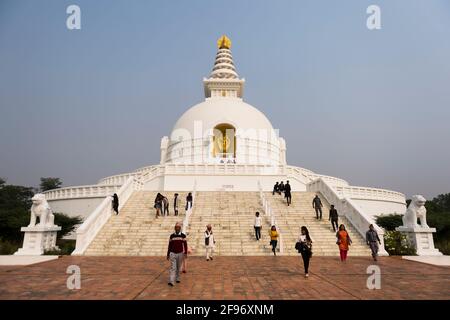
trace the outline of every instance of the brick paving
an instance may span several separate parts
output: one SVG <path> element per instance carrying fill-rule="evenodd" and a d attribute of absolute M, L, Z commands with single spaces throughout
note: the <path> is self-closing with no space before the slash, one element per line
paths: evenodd
<path fill-rule="evenodd" d="M 207 262 L 201 257 L 190 257 L 188 261 L 188 273 L 182 275 L 182 281 L 173 288 L 167 286 L 168 274 L 168 262 L 162 257 L 79 257 L 65 256 L 60 259 L 28 266 L 0 266 L 0 299 L 171 299 L 189 300 L 206 299 L 235 299 L 239 300 L 252 299 L 425 299 L 450 299 L 450 267 L 439 267 L 401 259 L 397 257 L 384 257 L 377 263 L 382 270 L 381 290 L 370 290 L 366 288 L 367 275 L 366 268 L 374 263 L 369 257 L 349 257 L 348 263 L 342 264 L 336 257 L 313 257 L 311 263 L 310 278 L 304 279 L 299 257 L 286 256 L 234 257 L 216 257 L 213 261 Z M 66 270 L 69 265 L 78 265 L 81 269 L 81 290 L 69 290 L 66 286 L 67 277 Z"/>

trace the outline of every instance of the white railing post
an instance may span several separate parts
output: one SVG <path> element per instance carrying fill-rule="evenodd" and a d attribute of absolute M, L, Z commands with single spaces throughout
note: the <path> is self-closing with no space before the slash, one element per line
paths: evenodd
<path fill-rule="evenodd" d="M 192 191 L 192 203 L 191 205 L 186 212 L 185 218 L 183 219 L 182 230 L 182 231 L 185 235 L 187 231 L 188 230 L 190 218 L 193 212 L 195 203 L 196 201 L 196 181 L 194 181 L 194 185 Z"/>

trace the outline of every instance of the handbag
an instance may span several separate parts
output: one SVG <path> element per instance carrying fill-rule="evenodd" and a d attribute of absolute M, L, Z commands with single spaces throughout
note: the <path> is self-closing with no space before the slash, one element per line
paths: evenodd
<path fill-rule="evenodd" d="M 297 242 L 295 246 L 295 247 L 299 253 L 305 253 L 309 255 L 311 258 L 312 254 L 312 248 L 307 243 L 303 242 Z"/>

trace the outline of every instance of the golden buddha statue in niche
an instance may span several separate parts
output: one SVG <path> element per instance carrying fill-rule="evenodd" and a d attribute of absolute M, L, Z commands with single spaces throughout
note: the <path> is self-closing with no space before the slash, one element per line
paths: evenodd
<path fill-rule="evenodd" d="M 231 157 L 229 156 L 235 157 L 235 128 L 228 124 L 219 124 L 214 129 L 214 144 L 213 156 L 215 157 L 219 156 L 220 157 Z"/>

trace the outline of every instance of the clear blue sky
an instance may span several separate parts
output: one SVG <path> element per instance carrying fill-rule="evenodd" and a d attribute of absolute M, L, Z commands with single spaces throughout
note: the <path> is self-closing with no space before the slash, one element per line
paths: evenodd
<path fill-rule="evenodd" d="M 124 1 L 44 1 L 0 0 L 0 176 L 7 178 L 9 183 L 36 186 L 43 175 L 61 177 L 65 186 L 94 183 L 103 176 L 130 171 L 141 166 L 158 163 L 160 138 L 169 133 L 176 120 L 186 109 L 203 100 L 202 78 L 210 73 L 216 51 L 216 39 L 223 34 L 229 35 L 233 42 L 233 56 L 240 76 L 246 78 L 245 100 L 265 113 L 288 143 L 288 163 L 349 180 L 352 184 L 393 189 L 411 195 L 419 192 L 429 197 L 450 191 L 450 0 L 352 1 L 232 1 Z M 382 12 L 382 30 L 370 31 L 366 28 L 366 7 L 371 4 L 380 5 Z M 66 28 L 66 7 L 71 4 L 80 5 L 82 14 L 82 30 L 71 31 Z"/>

